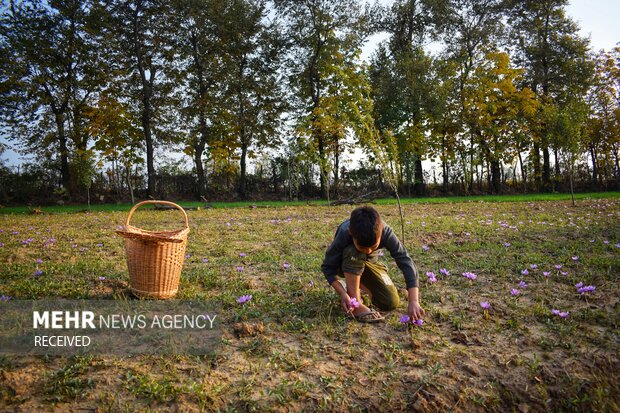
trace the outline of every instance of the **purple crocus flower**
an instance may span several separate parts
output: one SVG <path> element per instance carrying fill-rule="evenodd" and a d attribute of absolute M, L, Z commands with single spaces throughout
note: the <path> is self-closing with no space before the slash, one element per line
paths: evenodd
<path fill-rule="evenodd" d="M 427 245 L 423 245 L 422 248 L 424 251 L 429 251 L 430 249 Z"/>
<path fill-rule="evenodd" d="M 510 293 L 512 296 L 516 296 L 520 294 L 521 292 L 520 290 L 516 289 L 512 288 L 514 289 L 511 289 Z"/>
<path fill-rule="evenodd" d="M 555 268 L 558 270 L 560 270 L 562 267 L 562 265 L 558 264 L 554 266 L 556 267 Z"/>
<path fill-rule="evenodd" d="M 210 261 L 206 258 L 202 258 L 202 262 L 204 263 L 208 263 Z"/>
<path fill-rule="evenodd" d="M 377 255 L 380 257 L 383 257 L 384 255 L 384 254 L 383 250 L 379 250 Z"/>
<path fill-rule="evenodd" d="M 607 245 L 608 244 L 611 242 L 607 240 L 604 240 L 603 243 Z"/>
<path fill-rule="evenodd" d="M 560 275 L 566 276 L 570 273 L 563 271 L 559 273 L 562 274 Z"/>
<path fill-rule="evenodd" d="M 4 247 L 5 244 L 4 243 L 0 243 L 0 247 Z"/>
<path fill-rule="evenodd" d="M 248 255 L 247 254 L 242 252 L 240 253 L 239 254 L 240 257 L 244 257 Z"/>
<path fill-rule="evenodd" d="M 465 272 L 461 274 L 463 275 L 463 276 L 471 280 L 475 280 L 477 277 L 477 275 L 475 273 L 471 272 Z"/>
<path fill-rule="evenodd" d="M 529 271 L 526 269 L 525 269 L 521 271 L 522 275 L 529 275 Z"/>
<path fill-rule="evenodd" d="M 552 309 L 551 312 L 554 315 L 556 315 L 562 318 L 567 318 L 569 314 L 569 312 L 562 312 L 556 309 Z"/>
<path fill-rule="evenodd" d="M 551 273 L 548 271 L 544 271 L 543 274 L 545 277 L 549 277 Z"/>
<path fill-rule="evenodd" d="M 578 289 L 583 287 L 583 282 L 578 282 L 580 283 L 575 284 L 575 287 Z"/>
<path fill-rule="evenodd" d="M 507 248 L 510 247 L 511 244 L 508 242 L 506 242 L 502 245 Z"/>
<path fill-rule="evenodd" d="M 310 280 L 309 282 L 309 286 L 312 287 L 314 286 L 314 284 L 313 280 Z"/>
<path fill-rule="evenodd" d="M 531 270 L 532 268 L 533 270 L 538 268 L 538 265 L 536 264 L 531 264 L 530 266 Z"/>
<path fill-rule="evenodd" d="M 431 283 L 431 284 L 436 282 L 437 281 L 436 276 L 433 272 L 427 272 L 426 274 L 428 278 L 428 282 Z"/>
<path fill-rule="evenodd" d="M 445 268 L 441 268 L 439 272 L 441 272 L 439 273 L 445 276 L 450 276 L 450 272 L 446 269 Z"/>
<path fill-rule="evenodd" d="M 243 304 L 251 300 L 252 296 L 253 295 L 243 295 L 237 299 L 237 301 L 239 304 Z"/>
<path fill-rule="evenodd" d="M 100 281 L 103 281 L 107 278 L 104 276 L 100 276 L 98 277 Z"/>
<path fill-rule="evenodd" d="M 237 266 L 236 269 L 237 272 L 241 272 L 244 271 L 244 267 L 242 266 Z"/>
<path fill-rule="evenodd" d="M 480 306 L 484 309 L 489 309 L 490 307 L 490 303 L 487 301 L 482 301 L 484 302 L 480 302 Z"/>
<path fill-rule="evenodd" d="M 399 320 L 402 323 L 408 323 L 410 319 L 411 318 L 407 315 L 402 315 Z"/>
<path fill-rule="evenodd" d="M 36 277 L 41 276 L 43 273 L 43 271 L 38 269 L 37 269 L 33 275 Z"/>
<path fill-rule="evenodd" d="M 43 262 L 44 261 L 40 259 L 36 259 L 36 263 L 38 264 L 42 264 Z"/>
<path fill-rule="evenodd" d="M 286 269 L 290 268 L 291 264 L 285 261 L 283 264 L 283 268 Z"/>
<path fill-rule="evenodd" d="M 360 303 L 356 298 L 351 298 L 349 302 L 350 307 L 355 308 L 353 309 L 359 308 L 361 304 Z"/>
<path fill-rule="evenodd" d="M 522 280 L 519 282 L 519 286 L 522 290 L 523 289 L 527 288 L 528 285 Z"/>
<path fill-rule="evenodd" d="M 189 259 L 191 257 L 191 253 L 190 255 L 189 253 L 185 255 L 185 259 Z"/>
<path fill-rule="evenodd" d="M 412 322 L 412 323 L 419 326 L 422 326 L 424 322 L 423 321 L 422 319 L 419 319 Z"/>
<path fill-rule="evenodd" d="M 588 286 L 582 287 L 578 289 L 578 293 L 581 294 L 582 294 L 595 291 L 596 287 L 592 285 L 590 285 Z"/>
<path fill-rule="evenodd" d="M 10 296 L 6 295 L 7 296 L 4 295 L 0 296 L 0 301 L 5 302 L 3 301 L 8 301 L 12 298 Z"/>

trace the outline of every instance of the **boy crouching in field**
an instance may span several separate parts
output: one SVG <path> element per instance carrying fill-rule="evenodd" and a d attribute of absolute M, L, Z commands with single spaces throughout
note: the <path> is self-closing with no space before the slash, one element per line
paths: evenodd
<path fill-rule="evenodd" d="M 325 253 L 322 270 L 327 280 L 340 296 L 343 309 L 348 314 L 353 316 L 357 321 L 369 323 L 382 321 L 384 317 L 378 312 L 365 306 L 361 300 L 360 289 L 370 294 L 373 305 L 384 311 L 391 311 L 399 306 L 399 297 L 397 289 L 388 275 L 386 266 L 378 261 L 380 248 L 387 248 L 405 277 L 408 294 L 408 315 L 413 320 L 421 319 L 425 313 L 424 309 L 419 305 L 418 274 L 416 267 L 403 246 L 390 227 L 382 222 L 380 215 L 373 207 L 358 207 L 352 212 L 350 218 L 342 223 L 337 229 L 334 240 Z M 345 284 L 337 278 L 344 275 Z"/>

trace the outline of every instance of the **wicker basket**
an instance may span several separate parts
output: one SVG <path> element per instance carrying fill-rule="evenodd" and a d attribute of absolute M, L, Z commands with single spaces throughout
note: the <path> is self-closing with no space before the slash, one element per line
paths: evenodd
<path fill-rule="evenodd" d="M 124 239 L 131 291 L 138 297 L 145 298 L 165 299 L 174 297 L 178 290 L 178 286 L 184 260 L 189 226 L 188 218 L 183 208 L 174 203 L 165 201 L 144 201 L 133 206 L 128 215 L 124 228 L 116 231 Z M 134 213 L 139 207 L 148 204 L 161 204 L 173 206 L 182 212 L 185 220 L 185 228 L 174 231 L 163 231 L 157 232 L 140 229 L 130 225 L 130 221 Z"/>

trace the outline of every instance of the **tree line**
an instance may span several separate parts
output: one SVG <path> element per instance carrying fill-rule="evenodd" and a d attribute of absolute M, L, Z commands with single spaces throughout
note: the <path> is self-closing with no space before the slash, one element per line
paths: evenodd
<path fill-rule="evenodd" d="M 329 198 L 344 188 L 366 188 L 390 179 L 393 188 L 409 194 L 424 194 L 431 177 L 421 162 L 430 160 L 439 167 L 431 179 L 445 192 L 465 193 L 508 190 L 551 191 L 575 181 L 592 189 L 616 188 L 620 180 L 620 49 L 592 52 L 589 39 L 579 36 L 577 24 L 566 15 L 567 0 L 395 0 L 389 7 L 352 0 L 70 0 L 2 1 L 0 24 L 0 124 L 5 138 L 36 158 L 39 180 L 48 175 L 49 185 L 57 194 L 80 196 L 95 184 L 122 197 L 138 191 L 146 196 L 160 196 L 170 181 L 197 199 L 222 191 L 243 199 L 269 189 L 290 197 L 318 195 Z M 162 166 L 157 158 L 178 148 L 194 162 L 191 172 Z M 367 64 L 359 60 L 363 45 L 376 33 L 388 33 Z M 357 169 L 346 170 L 341 159 L 356 148 L 365 150 L 364 160 Z M 5 198 L 9 185 L 18 193 L 22 184 L 5 166 L 3 170 Z"/>

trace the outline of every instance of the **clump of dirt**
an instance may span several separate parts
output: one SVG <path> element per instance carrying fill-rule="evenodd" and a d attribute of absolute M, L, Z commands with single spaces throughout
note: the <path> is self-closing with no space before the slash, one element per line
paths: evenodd
<path fill-rule="evenodd" d="M 262 322 L 252 323 L 242 322 L 233 324 L 233 330 L 237 338 L 248 337 L 254 337 L 260 335 L 264 333 L 264 326 Z"/>

